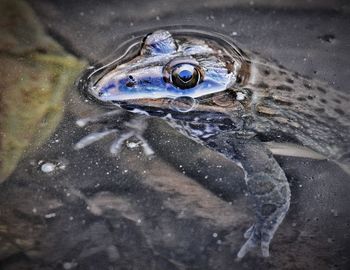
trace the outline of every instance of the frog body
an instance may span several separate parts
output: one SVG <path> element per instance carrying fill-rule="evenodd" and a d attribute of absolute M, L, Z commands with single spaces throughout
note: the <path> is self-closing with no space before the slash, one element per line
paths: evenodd
<path fill-rule="evenodd" d="M 267 60 L 254 53 L 244 52 L 226 37 L 218 34 L 205 34 L 199 31 L 173 32 L 158 30 L 145 37 L 137 53 L 102 73 L 93 79 L 85 90 L 93 97 L 103 103 L 115 105 L 130 111 L 162 118 L 177 130 L 199 143 L 216 151 L 237 164 L 243 169 L 248 190 L 255 210 L 256 222 L 244 233 L 247 240 L 236 255 L 241 259 L 253 247 L 260 245 L 263 256 L 269 256 L 269 246 L 274 234 L 288 212 L 290 201 L 290 188 L 285 174 L 274 158 L 271 152 L 262 142 L 273 141 L 298 144 L 310 148 L 328 158 L 335 160 L 343 160 L 349 154 L 350 136 L 350 116 L 349 111 L 350 99 L 348 95 L 340 93 L 317 81 L 313 81 L 294 72 L 290 72 L 273 61 Z"/>

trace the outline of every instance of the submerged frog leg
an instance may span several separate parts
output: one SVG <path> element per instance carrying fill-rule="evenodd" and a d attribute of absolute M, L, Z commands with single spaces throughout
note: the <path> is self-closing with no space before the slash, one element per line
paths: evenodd
<path fill-rule="evenodd" d="M 144 154 L 147 156 L 153 155 L 155 153 L 154 152 L 151 147 L 148 143 L 146 139 L 144 138 L 143 134 L 146 129 L 148 125 L 147 121 L 145 116 L 139 115 L 135 117 L 130 121 L 124 123 L 125 127 L 127 127 L 133 131 L 134 132 L 133 136 L 137 138 L 140 143 L 140 144 L 143 149 Z"/>
<path fill-rule="evenodd" d="M 114 155 L 120 154 L 119 153 L 120 151 L 122 146 L 125 142 L 127 140 L 135 135 L 136 134 L 132 131 L 130 131 L 130 132 L 122 134 L 119 138 L 116 138 L 113 142 L 110 147 L 110 153 Z"/>
<path fill-rule="evenodd" d="M 110 147 L 110 153 L 114 155 L 119 154 L 124 143 L 130 138 L 135 137 L 138 141 L 135 145 L 141 145 L 142 149 L 146 156 L 154 155 L 154 152 L 143 135 L 144 132 L 147 127 L 147 121 L 145 116 L 135 116 L 129 121 L 117 121 L 114 119 L 108 119 L 109 117 L 117 115 L 124 111 L 114 110 L 100 115 L 77 120 L 76 124 L 82 127 L 88 124 L 93 123 L 104 124 L 103 130 L 98 132 L 94 132 L 82 138 L 74 147 L 76 150 L 81 149 L 93 143 L 102 139 L 108 135 L 113 133 L 118 134 L 115 139 L 112 143 Z M 120 124 L 116 124 L 119 122 Z"/>
<path fill-rule="evenodd" d="M 106 112 L 107 113 L 100 114 L 96 116 L 92 116 L 84 118 L 78 119 L 76 122 L 76 123 L 79 127 L 83 127 L 87 125 L 87 124 L 96 123 L 101 121 L 109 117 L 124 113 L 125 112 L 119 109 L 118 110 L 114 110 Z"/>
<path fill-rule="evenodd" d="M 104 138 L 105 137 L 110 134 L 116 132 L 116 130 L 114 129 L 110 129 L 112 130 L 108 130 L 99 132 L 94 132 L 90 134 L 89 134 L 81 139 L 75 144 L 74 149 L 77 150 L 84 148 L 89 145 Z"/>
<path fill-rule="evenodd" d="M 228 136 L 224 135 L 211 139 L 211 145 L 215 146 L 214 148 L 228 158 L 236 162 L 244 171 L 248 191 L 252 200 L 256 218 L 255 224 L 248 229 L 243 236 L 248 239 L 237 254 L 238 259 L 243 258 L 250 250 L 259 245 L 264 257 L 269 257 L 269 245 L 275 233 L 288 211 L 290 203 L 290 188 L 286 177 L 283 171 L 269 150 L 260 142 L 256 140 L 238 139 L 232 135 Z"/>
<path fill-rule="evenodd" d="M 125 142 L 127 140 L 133 137 L 134 137 L 138 140 L 140 145 L 142 146 L 144 154 L 147 156 L 153 155 L 155 153 L 154 152 L 150 146 L 147 141 L 143 136 L 143 132 L 147 127 L 147 123 L 144 117 L 140 116 L 138 116 L 131 120 L 132 121 L 126 122 L 125 121 L 124 126 L 131 130 L 130 131 L 122 134 L 121 136 L 115 139 L 110 148 L 110 152 L 114 155 L 118 154 L 120 151 L 122 146 Z"/>

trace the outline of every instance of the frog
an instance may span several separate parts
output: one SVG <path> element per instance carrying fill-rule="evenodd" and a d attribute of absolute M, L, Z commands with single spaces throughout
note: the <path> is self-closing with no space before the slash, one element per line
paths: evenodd
<path fill-rule="evenodd" d="M 291 192 L 289 183 L 284 171 L 275 158 L 272 143 L 284 145 L 291 152 L 305 152 L 299 149 L 309 149 L 310 152 L 336 162 L 349 171 L 350 119 L 350 95 L 334 89 L 319 80 L 309 78 L 279 65 L 277 61 L 263 57 L 258 53 L 241 49 L 227 36 L 213 32 L 187 29 L 173 30 L 154 30 L 132 45 L 137 48 L 133 55 L 123 54 L 118 60 L 90 72 L 83 91 L 92 99 L 103 105 L 118 109 L 107 112 L 108 117 L 120 115 L 120 108 L 141 116 L 131 123 L 124 124 L 132 130 L 119 137 L 110 150 L 120 149 L 122 142 L 135 135 L 141 142 L 148 155 L 153 153 L 142 134 L 145 129 L 144 117 L 160 117 L 172 127 L 192 140 L 220 154 L 240 167 L 244 173 L 244 179 L 256 220 L 244 233 L 245 241 L 237 252 L 237 260 L 242 259 L 249 252 L 259 246 L 263 257 L 270 257 L 270 244 L 277 230 L 287 214 L 290 206 Z M 116 130 L 107 129 L 102 132 L 89 135 L 77 144 L 78 150 Z M 99 116 L 80 120 L 81 126 L 89 122 L 97 122 L 104 118 Z"/>

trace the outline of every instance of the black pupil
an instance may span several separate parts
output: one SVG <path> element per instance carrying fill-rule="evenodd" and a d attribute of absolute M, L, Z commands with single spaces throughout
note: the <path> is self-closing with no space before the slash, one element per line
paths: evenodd
<path fill-rule="evenodd" d="M 196 68 L 196 67 L 190 64 L 181 64 L 174 67 L 172 73 L 172 81 L 175 86 L 181 89 L 188 89 L 193 87 L 197 85 L 199 81 L 199 73 Z"/>
<path fill-rule="evenodd" d="M 185 70 L 181 70 L 178 74 L 181 80 L 185 82 L 187 82 L 191 79 L 193 75 L 193 71 L 184 69 Z"/>

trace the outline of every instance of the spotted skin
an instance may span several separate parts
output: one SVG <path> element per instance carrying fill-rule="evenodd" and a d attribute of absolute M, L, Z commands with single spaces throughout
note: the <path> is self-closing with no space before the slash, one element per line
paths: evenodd
<path fill-rule="evenodd" d="M 237 254 L 238 259 L 242 258 L 253 248 L 259 245 L 263 256 L 269 256 L 269 245 L 275 233 L 288 211 L 290 203 L 290 189 L 285 173 L 274 158 L 271 152 L 262 142 L 272 141 L 294 143 L 310 148 L 333 160 L 345 160 L 349 156 L 350 132 L 349 96 L 341 93 L 318 81 L 306 78 L 254 53 L 242 51 L 226 37 L 218 34 L 206 34 L 196 31 L 172 32 L 158 30 L 145 37 L 139 53 L 103 73 L 98 79 L 91 79 L 90 86 L 85 89 L 88 94 L 103 103 L 116 105 L 130 111 L 156 117 L 161 117 L 177 130 L 197 142 L 216 151 L 241 167 L 245 175 L 245 179 L 255 213 L 255 223 L 243 234 L 247 239 Z M 173 78 L 172 68 L 184 64 L 189 64 L 193 73 L 192 78 L 197 84 L 189 86 L 180 80 Z M 188 78 L 190 71 L 185 71 Z"/>
<path fill-rule="evenodd" d="M 288 71 L 283 67 L 260 61 L 261 64 L 257 64 L 257 76 L 256 80 L 250 87 L 257 97 L 251 108 L 254 116 L 254 124 L 253 129 L 258 133 L 272 136 L 269 134 L 279 134 L 283 137 L 289 137 L 289 139 L 308 147 L 320 153 L 333 160 L 340 160 L 349 153 L 350 137 L 350 116 L 349 109 L 350 101 L 349 96 L 333 89 L 329 86 L 319 81 L 306 78 L 297 73 Z"/>

